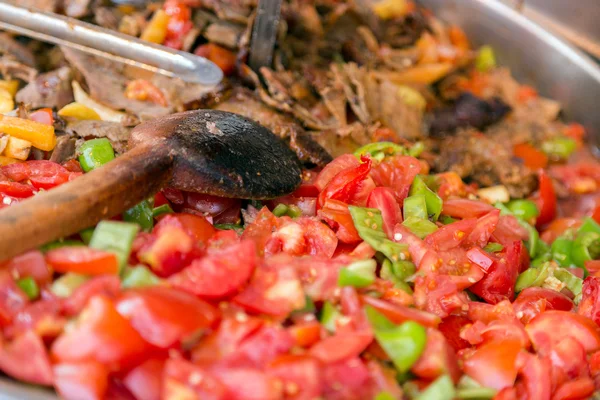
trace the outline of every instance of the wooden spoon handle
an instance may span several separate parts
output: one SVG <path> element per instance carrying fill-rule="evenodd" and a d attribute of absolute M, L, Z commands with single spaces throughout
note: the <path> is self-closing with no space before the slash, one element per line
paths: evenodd
<path fill-rule="evenodd" d="M 116 215 L 155 193 L 170 179 L 173 171 L 173 158 L 169 153 L 168 146 L 160 145 L 151 147 L 142 146 L 133 149 L 102 167 L 59 187 L 37 195 L 18 204 L 0 210 L 0 259 L 7 259 L 25 251 L 73 234 L 96 224 L 101 220 Z"/>

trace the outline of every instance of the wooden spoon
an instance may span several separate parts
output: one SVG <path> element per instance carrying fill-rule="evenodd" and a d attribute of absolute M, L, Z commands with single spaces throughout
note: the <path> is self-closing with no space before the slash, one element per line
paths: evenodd
<path fill-rule="evenodd" d="M 252 199 L 268 199 L 291 193 L 301 183 L 301 170 L 297 157 L 282 141 L 267 129 L 250 120 L 235 114 L 213 110 L 198 110 L 168 116 L 141 124 L 132 131 L 129 143 L 130 150 L 104 166 L 65 184 L 0 211 L 0 259 L 7 259 L 28 250 L 70 235 L 120 213 L 154 194 L 166 185 L 174 188 L 219 196 Z"/>

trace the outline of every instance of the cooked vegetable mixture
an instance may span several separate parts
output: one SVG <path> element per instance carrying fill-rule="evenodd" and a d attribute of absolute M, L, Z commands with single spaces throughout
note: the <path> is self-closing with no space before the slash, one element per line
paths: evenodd
<path fill-rule="evenodd" d="M 253 73 L 245 63 L 256 4 L 251 0 L 169 0 L 138 7 L 85 0 L 46 1 L 28 0 L 21 3 L 83 19 L 142 39 L 205 56 L 217 64 L 229 78 L 211 90 L 160 76 L 154 76 L 77 52 L 0 32 L 0 207 L 7 207 L 101 167 L 125 151 L 130 128 L 143 120 L 195 107 L 233 111 L 260 122 L 289 143 L 304 164 L 303 183 L 293 194 L 264 202 L 221 198 L 167 188 L 123 213 L 75 235 L 3 262 L 0 267 L 0 371 L 16 380 L 54 388 L 63 399 L 189 400 L 284 399 L 442 399 L 554 400 L 600 398 L 600 164 L 584 149 L 585 128 L 557 120 L 561 106 L 514 80 L 508 70 L 497 65 L 493 47 L 474 49 L 460 27 L 446 25 L 409 0 L 382 0 L 375 2 L 285 1 L 274 65 Z"/>

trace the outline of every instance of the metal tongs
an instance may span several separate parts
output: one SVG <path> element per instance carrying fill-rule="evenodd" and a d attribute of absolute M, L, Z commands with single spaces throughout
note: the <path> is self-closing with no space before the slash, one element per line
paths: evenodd
<path fill-rule="evenodd" d="M 216 85 L 223 79 L 222 71 L 213 63 L 205 58 L 151 43 L 85 22 L 51 13 L 19 6 L 10 1 L 0 1 L 0 28 L 40 40 L 76 49 L 97 56 L 130 65 L 170 77 L 176 77 L 190 83 L 197 83 L 205 85 Z M 260 0 L 252 38 L 250 61 L 254 69 L 271 63 L 280 11 L 281 0 Z"/>

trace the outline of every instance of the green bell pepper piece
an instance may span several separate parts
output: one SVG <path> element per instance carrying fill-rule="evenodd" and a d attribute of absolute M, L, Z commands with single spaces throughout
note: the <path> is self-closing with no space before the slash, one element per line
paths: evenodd
<path fill-rule="evenodd" d="M 374 400 L 396 400 L 396 398 L 394 396 L 387 392 L 381 392 L 376 395 Z"/>
<path fill-rule="evenodd" d="M 596 259 L 600 257 L 600 234 L 593 232 L 580 232 L 574 240 L 571 254 L 571 258 L 574 264 L 579 267 L 585 269 L 585 261 Z"/>
<path fill-rule="evenodd" d="M 288 211 L 288 207 L 286 204 L 280 203 L 274 208 L 272 212 L 276 217 L 280 217 L 286 215 Z"/>
<path fill-rule="evenodd" d="M 99 138 L 86 141 L 78 149 L 79 155 L 78 159 L 83 170 L 87 172 L 100 167 L 105 164 L 114 159 L 115 157 L 114 151 L 110 142 L 107 138 Z"/>
<path fill-rule="evenodd" d="M 68 246 L 82 246 L 85 244 L 80 241 L 74 240 L 59 240 L 52 242 L 44 245 L 40 247 L 40 251 L 44 253 L 57 248 Z"/>
<path fill-rule="evenodd" d="M 133 241 L 139 230 L 139 224 L 115 221 L 102 221 L 97 225 L 91 240 L 89 246 L 98 249 L 113 252 L 117 257 L 120 267 L 120 272 L 125 267 L 130 254 Z"/>
<path fill-rule="evenodd" d="M 504 248 L 504 246 L 499 243 L 491 242 L 490 241 L 483 249 L 486 251 L 490 253 L 494 253 L 502 251 Z"/>
<path fill-rule="evenodd" d="M 419 358 L 424 350 L 426 342 L 426 329 L 421 325 L 413 321 L 407 321 L 402 324 L 398 325 L 393 324 L 390 320 L 371 306 L 366 306 L 365 311 L 368 319 L 373 329 L 375 338 L 379 344 L 392 361 L 398 372 L 403 373 L 409 370 L 412 366 Z"/>
<path fill-rule="evenodd" d="M 128 266 L 123 270 L 121 282 L 121 286 L 124 288 L 136 288 L 152 286 L 159 284 L 162 280 L 155 275 L 148 267 L 141 265 L 137 266 L 131 267 Z"/>
<path fill-rule="evenodd" d="M 433 218 L 431 219 L 435 222 L 438 219 L 442 209 L 443 203 L 442 199 L 434 192 L 428 187 L 423 179 L 420 175 L 417 175 L 414 180 L 411 186 L 409 194 L 410 194 L 410 197 L 417 195 L 423 195 L 425 199 L 427 214 Z M 406 208 L 406 199 L 404 205 Z"/>
<path fill-rule="evenodd" d="M 152 211 L 152 215 L 155 219 L 156 218 L 165 214 L 173 213 L 174 212 L 170 205 L 168 204 L 163 204 L 163 205 L 156 207 L 154 207 Z"/>
<path fill-rule="evenodd" d="M 51 292 L 58 297 L 63 298 L 67 298 L 71 296 L 74 290 L 89 280 L 90 278 L 84 275 L 75 273 L 67 273 L 54 280 L 50 288 Z"/>
<path fill-rule="evenodd" d="M 506 204 L 507 208 L 513 213 L 513 215 L 529 223 L 534 222 L 537 217 L 539 216 L 540 212 L 536 204 L 529 200 L 521 199 L 513 200 Z"/>
<path fill-rule="evenodd" d="M 577 234 L 589 232 L 594 232 L 600 234 L 600 225 L 596 221 L 589 217 L 585 217 L 587 218 L 584 218 L 583 222 L 579 229 L 578 228 Z"/>
<path fill-rule="evenodd" d="M 480 48 L 475 60 L 475 65 L 477 69 L 481 72 L 486 72 L 496 67 L 496 60 L 494 51 L 492 47 L 487 45 Z"/>
<path fill-rule="evenodd" d="M 339 272 L 338 283 L 339 286 L 351 286 L 359 288 L 368 286 L 375 282 L 375 272 L 377 265 L 376 261 L 372 258 L 367 260 L 362 260 L 354 262 L 346 267 L 341 268 Z"/>
<path fill-rule="evenodd" d="M 215 224 L 214 227 L 219 230 L 233 230 L 237 232 L 239 234 L 243 233 L 244 229 L 245 228 L 241 225 L 228 223 L 229 224 Z"/>
<path fill-rule="evenodd" d="M 148 232 L 152 230 L 154 224 L 154 220 L 153 211 L 148 201 L 149 200 L 144 200 L 139 203 L 131 208 L 125 211 L 122 216 L 124 221 L 138 224 L 142 230 Z"/>
<path fill-rule="evenodd" d="M 330 332 L 335 332 L 336 328 L 336 322 L 342 315 L 340 311 L 329 301 L 325 301 L 322 307 L 319 320 L 326 330 Z"/>
<path fill-rule="evenodd" d="M 363 146 L 358 149 L 354 152 L 354 155 L 359 158 L 363 155 L 368 154 L 374 159 L 379 161 L 383 160 L 387 156 L 392 156 L 396 154 L 401 154 L 405 155 L 408 154 L 406 148 L 400 145 L 390 142 L 375 142 Z"/>
<path fill-rule="evenodd" d="M 543 142 L 541 146 L 542 151 L 548 155 L 557 157 L 561 159 L 568 159 L 571 154 L 576 150 L 577 146 L 576 141 L 570 138 L 566 137 L 557 137 Z"/>
<path fill-rule="evenodd" d="M 557 262 L 560 266 L 564 267 L 568 267 L 574 264 L 571 255 L 572 254 L 574 241 L 563 236 L 561 236 L 554 240 L 551 246 L 551 258 Z"/>
<path fill-rule="evenodd" d="M 407 197 L 404 201 L 403 206 L 403 213 L 404 219 L 414 218 L 419 219 L 428 219 L 428 214 L 425 196 L 421 194 Z"/>
<path fill-rule="evenodd" d="M 17 286 L 25 293 L 30 300 L 33 300 L 39 297 L 40 290 L 35 280 L 31 277 L 25 277 L 16 281 Z"/>
<path fill-rule="evenodd" d="M 442 375 L 433 382 L 414 399 L 417 400 L 451 400 L 455 398 L 455 389 L 451 378 L 447 375 Z"/>
<path fill-rule="evenodd" d="M 413 217 L 409 217 L 401 223 L 408 228 L 411 232 L 417 236 L 422 239 L 434 232 L 438 230 L 437 225 L 427 219 L 421 219 Z"/>

